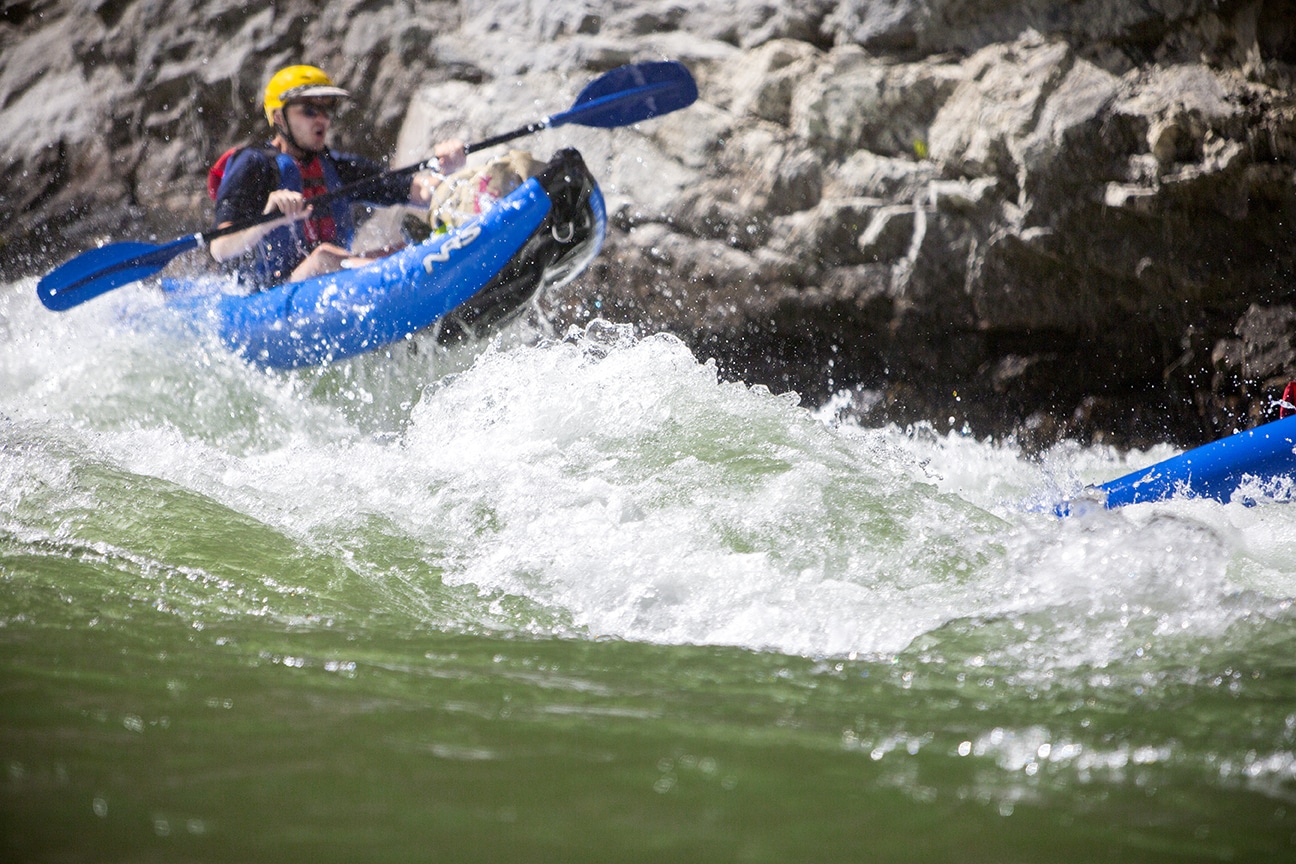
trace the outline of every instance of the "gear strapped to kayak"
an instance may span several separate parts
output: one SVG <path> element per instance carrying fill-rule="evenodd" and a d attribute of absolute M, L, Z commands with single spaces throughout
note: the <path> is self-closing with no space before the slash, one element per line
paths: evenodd
<path fill-rule="evenodd" d="M 448 176 L 435 190 L 428 221 L 433 230 L 444 231 L 463 224 L 489 210 L 500 200 L 515 190 L 528 179 L 541 173 L 547 165 L 525 151 L 513 150 L 478 167 L 468 167 Z"/>

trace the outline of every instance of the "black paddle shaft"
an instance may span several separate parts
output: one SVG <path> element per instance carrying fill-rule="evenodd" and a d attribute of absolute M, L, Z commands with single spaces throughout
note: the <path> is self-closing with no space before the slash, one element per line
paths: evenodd
<path fill-rule="evenodd" d="M 416 164 L 388 171 L 358 180 L 311 198 L 309 202 L 312 207 L 322 207 L 339 198 L 353 197 L 395 177 L 410 176 L 423 171 L 437 170 L 440 161 L 434 157 Z M 469 154 L 549 128 L 550 122 L 546 119 L 481 141 L 465 145 L 465 154 Z M 283 213 L 272 211 L 252 219 L 203 232 L 200 236 L 205 244 L 216 238 L 247 229 L 283 217 Z"/>

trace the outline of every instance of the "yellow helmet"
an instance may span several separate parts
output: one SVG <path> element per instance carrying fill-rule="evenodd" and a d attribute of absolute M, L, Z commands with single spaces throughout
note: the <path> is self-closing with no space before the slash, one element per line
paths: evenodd
<path fill-rule="evenodd" d="M 275 73 L 266 86 L 264 101 L 264 109 L 268 121 L 273 125 L 273 112 L 292 100 L 313 97 L 349 98 L 349 92 L 336 86 L 330 77 L 322 69 L 307 65 L 294 65 L 282 69 Z"/>

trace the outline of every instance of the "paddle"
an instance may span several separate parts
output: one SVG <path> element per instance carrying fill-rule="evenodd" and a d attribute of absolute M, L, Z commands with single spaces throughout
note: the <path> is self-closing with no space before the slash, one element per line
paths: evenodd
<path fill-rule="evenodd" d="M 584 87 L 570 109 L 512 131 L 466 146 L 468 154 L 546 129 L 571 124 L 602 128 L 622 127 L 687 107 L 697 99 L 696 84 L 685 66 L 672 60 L 629 65 L 608 71 Z M 57 312 L 69 309 L 108 291 L 154 275 L 181 253 L 206 246 L 211 240 L 283 217 L 281 213 L 274 212 L 219 228 L 186 236 L 161 245 L 129 241 L 109 244 L 78 255 L 46 274 L 37 284 L 38 297 L 46 307 Z M 418 164 L 395 169 L 312 198 L 312 207 L 319 207 L 338 197 L 349 196 L 388 179 L 437 168 L 437 160 L 432 158 Z"/>

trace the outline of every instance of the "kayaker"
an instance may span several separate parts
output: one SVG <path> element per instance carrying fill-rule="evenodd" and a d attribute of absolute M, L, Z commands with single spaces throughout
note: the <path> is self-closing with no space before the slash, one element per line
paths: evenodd
<path fill-rule="evenodd" d="M 277 211 L 284 217 L 212 240 L 209 251 L 217 262 L 231 262 L 242 278 L 259 288 L 335 271 L 354 258 L 349 248 L 354 227 L 350 210 L 353 200 L 381 206 L 408 204 L 427 207 L 440 177 L 427 175 L 403 176 L 377 182 L 354 198 L 335 199 L 326 212 L 315 213 L 309 202 L 315 195 L 385 172 L 383 165 L 360 156 L 331 150 L 325 143 L 338 102 L 350 96 L 322 70 L 305 64 L 280 69 L 270 80 L 264 93 L 264 111 L 275 135 L 266 144 L 228 151 L 212 170 L 208 186 L 215 200 L 216 225 L 222 227 Z M 459 170 L 465 162 L 464 142 L 454 139 L 438 143 L 434 150 L 443 175 Z"/>

